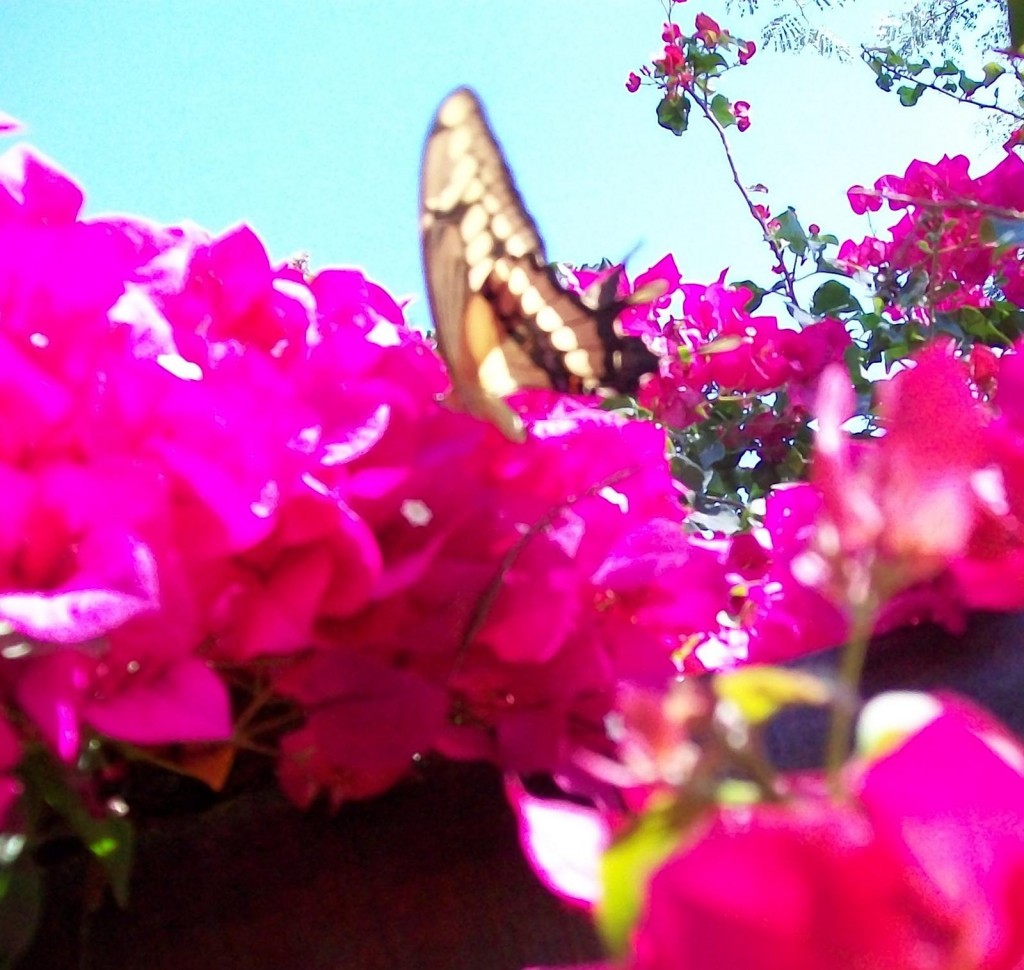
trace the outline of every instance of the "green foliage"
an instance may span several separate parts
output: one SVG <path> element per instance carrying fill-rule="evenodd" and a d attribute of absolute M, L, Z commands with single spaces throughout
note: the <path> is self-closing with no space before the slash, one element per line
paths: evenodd
<path fill-rule="evenodd" d="M 683 836 L 676 814 L 668 806 L 649 810 L 637 819 L 632 829 L 613 844 L 602 857 L 602 898 L 596 913 L 598 929 L 606 946 L 613 955 L 620 956 L 627 952 L 630 935 L 638 919 L 650 876 L 680 844 Z"/>
<path fill-rule="evenodd" d="M 927 90 L 961 101 L 969 101 L 982 107 L 991 107 L 1013 117 L 1016 112 L 1001 105 L 996 84 L 1011 72 L 1008 68 L 992 61 L 985 65 L 981 79 L 973 78 L 951 58 L 945 58 L 941 64 L 933 65 L 927 57 L 917 60 L 890 47 L 863 48 L 862 58 L 875 75 L 877 87 L 889 93 L 899 81 L 908 82 L 895 87 L 901 103 L 905 107 L 914 107 Z M 980 91 L 990 91 L 989 101 L 979 101 L 975 97 Z M 1024 121 L 1024 115 L 1017 114 L 1017 121 Z M 1021 81 L 1020 73 L 1015 73 L 1016 80 Z"/>
<path fill-rule="evenodd" d="M 657 110 L 658 124 L 679 137 L 688 128 L 691 105 L 689 99 L 685 96 L 666 95 L 659 104 Z"/>
<path fill-rule="evenodd" d="M 20 769 L 26 785 L 26 795 L 33 832 L 45 832 L 50 826 L 49 816 L 56 816 L 85 847 L 92 855 L 103 872 L 115 899 L 121 907 L 127 905 L 131 869 L 134 853 L 134 829 L 127 819 L 116 815 L 95 814 L 88 808 L 84 799 L 70 784 L 68 774 L 48 752 L 38 749 L 28 753 L 23 760 Z"/>

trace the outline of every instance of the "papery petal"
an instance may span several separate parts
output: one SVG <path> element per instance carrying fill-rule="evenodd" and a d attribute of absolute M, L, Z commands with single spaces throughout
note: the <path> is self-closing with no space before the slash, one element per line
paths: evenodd
<path fill-rule="evenodd" d="M 539 797 L 529 794 L 517 780 L 511 777 L 506 780 L 506 792 L 517 816 L 521 843 L 532 868 L 548 889 L 568 900 L 591 906 L 601 898 L 601 856 L 609 844 L 611 835 L 607 822 L 599 811 L 570 801 Z"/>
<path fill-rule="evenodd" d="M 225 685 L 206 663 L 198 659 L 185 658 L 154 672 L 144 668 L 123 682 L 116 694 L 89 700 L 81 705 L 82 717 L 99 731 L 113 738 L 139 744 L 160 744 L 225 740 L 231 736 L 232 728 L 230 702 Z"/>

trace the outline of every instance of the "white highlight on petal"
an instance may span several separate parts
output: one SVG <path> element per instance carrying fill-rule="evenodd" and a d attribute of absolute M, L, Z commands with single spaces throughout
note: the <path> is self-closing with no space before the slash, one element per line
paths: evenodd
<path fill-rule="evenodd" d="M 433 520 L 433 513 L 427 504 L 419 499 L 408 498 L 403 501 L 400 506 L 400 513 L 410 525 L 421 527 L 428 525 Z"/>

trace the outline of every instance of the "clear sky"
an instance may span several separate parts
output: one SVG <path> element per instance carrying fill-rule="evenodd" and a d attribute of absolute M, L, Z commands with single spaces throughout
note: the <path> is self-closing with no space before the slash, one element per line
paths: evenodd
<path fill-rule="evenodd" d="M 358 265 L 397 296 L 416 296 L 409 317 L 425 324 L 417 229 L 418 170 L 422 141 L 436 105 L 451 88 L 468 83 L 481 94 L 552 258 L 580 263 L 608 256 L 616 260 L 641 243 L 630 269 L 641 269 L 672 250 L 687 280 L 708 282 L 729 265 L 735 277 L 766 278 L 767 254 L 730 181 L 716 141 L 707 130 L 677 138 L 656 126 L 654 90 L 626 93 L 623 80 L 659 47 L 663 9 L 658 0 L 301 0 L 86 0 L 0 0 L 0 107 L 27 125 L 25 137 L 84 184 L 89 213 L 131 212 L 169 223 L 188 218 L 216 231 L 246 221 L 260 234 L 275 261 L 309 249 L 312 266 Z M 866 66 L 765 52 L 728 78 L 724 93 L 752 103 L 752 129 L 733 138 L 744 182 L 769 185 L 772 211 L 793 204 L 802 218 L 843 235 L 864 235 L 868 224 L 849 215 L 844 193 L 850 185 L 903 169 L 912 158 L 980 151 L 976 113 L 932 97 L 910 111 L 877 90 Z M 741 36 L 755 36 L 717 0 L 691 0 L 675 7 L 677 21 L 687 28 L 702 8 Z M 854 29 L 890 4 L 857 0 Z"/>

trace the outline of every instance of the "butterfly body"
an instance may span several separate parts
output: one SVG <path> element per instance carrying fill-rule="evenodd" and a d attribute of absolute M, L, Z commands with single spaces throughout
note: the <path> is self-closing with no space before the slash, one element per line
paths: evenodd
<path fill-rule="evenodd" d="M 425 279 L 440 352 L 447 362 L 457 403 L 474 415 L 493 422 L 513 441 L 525 438 L 522 422 L 502 399 L 521 388 L 538 387 L 579 394 L 633 393 L 641 375 L 655 369 L 657 362 L 638 338 L 622 335 L 615 317 L 630 302 L 617 299 L 618 271 L 613 271 L 595 291 L 580 295 L 565 287 L 546 258 L 543 243 L 474 93 L 461 88 L 449 95 L 439 108 L 424 150 L 421 180 L 421 230 Z"/>

